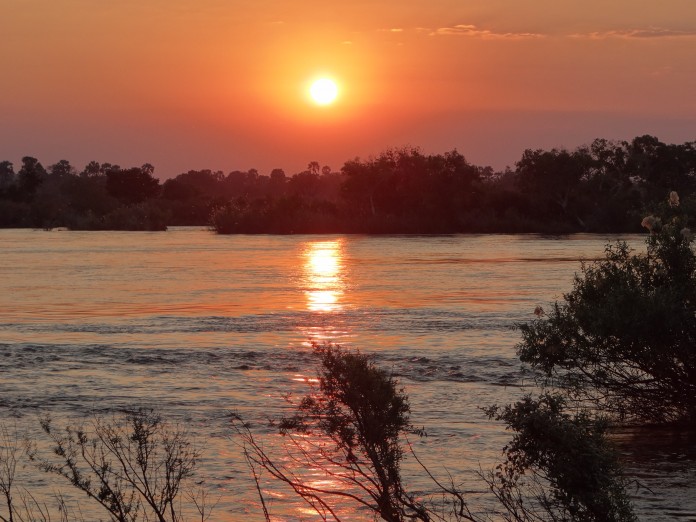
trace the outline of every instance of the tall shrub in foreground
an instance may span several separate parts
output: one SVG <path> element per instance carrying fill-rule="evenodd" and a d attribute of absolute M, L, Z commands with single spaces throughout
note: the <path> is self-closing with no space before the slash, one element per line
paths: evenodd
<path fill-rule="evenodd" d="M 679 196 L 672 191 L 668 204 L 663 205 L 660 217 L 647 216 L 642 223 L 649 233 L 646 254 L 635 254 L 623 241 L 606 247 L 604 259 L 583 265 L 580 274 L 576 275 L 572 290 L 546 314 L 540 313 L 537 320 L 519 326 L 523 340 L 517 347 L 520 358 L 543 372 L 545 383 L 564 387 L 570 397 L 621 419 L 655 423 L 677 422 L 692 425 L 696 424 L 696 284 L 696 256 L 691 248 L 692 234 L 688 226 L 688 217 L 679 210 Z"/>
<path fill-rule="evenodd" d="M 341 520 L 336 507 L 342 501 L 350 500 L 374 516 L 390 522 L 410 520 L 430 521 L 426 507 L 404 488 L 400 467 L 404 454 L 402 436 L 411 429 L 408 399 L 394 379 L 375 365 L 366 354 L 347 351 L 332 345 L 315 345 L 314 349 L 321 362 L 318 389 L 300 401 L 294 414 L 280 421 L 278 427 L 285 440 L 285 456 L 277 459 L 270 457 L 245 425 L 236 424 L 243 439 L 247 458 L 254 471 L 262 468 L 275 478 L 287 484 L 325 520 Z M 303 473 L 309 470 L 318 470 L 327 480 L 317 482 Z"/>

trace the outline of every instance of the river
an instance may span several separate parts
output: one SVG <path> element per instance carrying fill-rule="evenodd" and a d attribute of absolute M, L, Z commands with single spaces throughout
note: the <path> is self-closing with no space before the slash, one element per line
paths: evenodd
<path fill-rule="evenodd" d="M 155 408 L 168 420 L 187 426 L 203 454 L 199 473 L 218 501 L 212 520 L 264 520 L 250 475 L 232 436 L 227 416 L 231 410 L 240 413 L 272 447 L 277 440 L 265 426 L 265 419 L 287 413 L 286 395 L 302 396 L 316 371 L 311 342 L 332 342 L 373 354 L 377 363 L 395 374 L 410 398 L 413 424 L 425 427 L 428 436 L 414 442 L 417 453 L 439 477 L 453 476 L 485 504 L 485 488 L 475 474 L 496 465 L 509 435 L 482 413 L 479 407 L 507 403 L 532 390 L 532 381 L 514 355 L 519 336 L 512 325 L 532 319 L 536 305 L 547 306 L 570 289 L 581 262 L 602 257 L 604 246 L 617 237 L 590 235 L 555 237 L 531 235 L 377 236 L 218 236 L 204 229 L 182 227 L 159 233 L 0 230 L 0 419 L 35 433 L 40 417 L 49 413 L 58 425 L 105 412 L 141 406 Z M 632 492 L 641 520 L 696 520 L 696 456 L 693 441 L 668 434 L 621 433 L 627 469 L 640 482 Z M 318 520 L 292 495 L 264 479 L 274 520 Z M 27 487 L 46 487 L 46 478 L 28 468 L 21 470 Z M 408 458 L 404 470 L 411 485 L 424 487 L 422 475 Z M 637 249 L 644 248 L 640 235 L 625 238 Z"/>

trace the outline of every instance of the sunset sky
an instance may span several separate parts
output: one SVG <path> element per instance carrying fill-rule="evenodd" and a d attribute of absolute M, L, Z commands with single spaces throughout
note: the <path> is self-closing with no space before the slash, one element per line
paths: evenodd
<path fill-rule="evenodd" d="M 500 168 L 514 165 L 525 148 L 577 147 L 595 138 L 626 139 L 648 133 L 673 144 L 696 140 L 696 0 L 591 0 L 383 0 L 359 1 L 295 0 L 0 0 L 2 32 L 0 39 L 0 160 L 11 160 L 18 170 L 22 155 L 36 156 L 45 166 L 65 158 L 80 169 L 90 160 L 133 166 L 152 162 L 157 176 L 164 179 L 192 169 L 241 170 L 256 168 L 264 175 L 277 166 L 292 175 L 314 160 L 338 170 L 346 159 L 371 156 L 389 147 L 411 145 L 435 154 L 456 148 L 472 163 Z M 316 106 L 308 95 L 312 79 L 331 77 L 340 89 L 335 103 Z"/>

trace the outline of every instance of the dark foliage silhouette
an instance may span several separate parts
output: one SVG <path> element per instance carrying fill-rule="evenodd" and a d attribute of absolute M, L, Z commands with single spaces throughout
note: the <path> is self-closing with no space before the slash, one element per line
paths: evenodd
<path fill-rule="evenodd" d="M 669 205 L 663 204 L 661 217 L 647 216 L 642 224 L 649 229 L 646 254 L 635 254 L 622 242 L 607 247 L 604 259 L 583 265 L 581 272 L 575 279 L 573 289 L 545 315 L 530 323 L 519 326 L 523 339 L 518 348 L 521 359 L 542 371 L 547 383 L 565 388 L 575 400 L 589 402 L 592 406 L 618 418 L 660 423 L 676 422 L 694 425 L 696 421 L 696 357 L 696 256 L 691 247 L 692 235 L 688 226 L 688 217 L 680 208 L 677 193 L 672 191 Z"/>
<path fill-rule="evenodd" d="M 456 150 L 438 154 L 426 154 L 417 148 L 389 149 L 372 158 L 347 160 L 338 172 L 313 160 L 303 171 L 290 175 L 278 167 L 266 175 L 255 170 L 241 171 L 190 170 L 164 182 L 161 187 L 151 164 L 130 168 L 91 161 L 80 173 L 65 159 L 45 169 L 36 158 L 25 157 L 17 174 L 11 162 L 0 161 L 0 226 L 64 227 L 80 229 L 105 229 L 162 230 L 168 225 L 210 225 L 219 233 L 507 233 L 638 232 L 641 216 L 655 207 L 666 192 L 674 189 L 685 195 L 696 190 L 696 143 L 666 144 L 647 134 L 622 143 L 599 139 L 577 149 L 525 150 L 514 168 L 495 173 L 492 168 L 473 165 Z M 212 219 L 224 208 L 237 214 L 240 202 L 244 202 L 243 219 Z M 138 218 L 129 218 L 129 208 L 137 206 Z"/>
<path fill-rule="evenodd" d="M 284 418 L 275 426 L 285 438 L 284 454 L 271 456 L 237 415 L 233 421 L 255 479 L 267 521 L 271 518 L 259 482 L 263 472 L 288 485 L 325 520 L 342 520 L 336 502 L 351 500 L 365 513 L 389 522 L 400 522 L 408 520 L 481 522 L 500 519 L 512 522 L 550 521 L 606 522 L 633 522 L 635 517 L 625 492 L 626 483 L 622 476 L 616 453 L 605 437 L 607 423 L 582 412 L 572 415 L 565 412 L 563 398 L 546 394 L 535 400 L 528 397 L 514 405 L 488 409 L 489 416 L 504 422 L 515 435 L 504 451 L 507 460 L 490 474 L 481 474 L 496 500 L 498 508 L 486 511 L 472 509 L 464 492 L 458 489 L 451 476 L 446 482 L 436 478 L 434 473 L 422 466 L 423 473 L 432 480 L 432 491 L 416 493 L 407 490 L 401 474 L 401 464 L 407 453 L 420 464 L 408 441 L 408 434 L 424 434 L 412 427 L 408 399 L 394 378 L 374 364 L 367 355 L 332 345 L 314 345 L 320 364 L 317 388 L 298 403 L 294 415 Z M 319 486 L 305 470 L 319 471 L 324 479 Z"/>

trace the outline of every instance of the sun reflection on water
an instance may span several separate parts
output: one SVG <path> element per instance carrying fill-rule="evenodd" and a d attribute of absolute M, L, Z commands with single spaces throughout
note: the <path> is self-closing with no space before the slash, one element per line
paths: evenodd
<path fill-rule="evenodd" d="M 341 298 L 343 294 L 343 278 L 342 239 L 323 241 L 308 243 L 304 252 L 305 262 L 304 266 L 306 285 L 307 306 L 309 310 L 319 312 L 334 312 L 342 309 Z"/>

